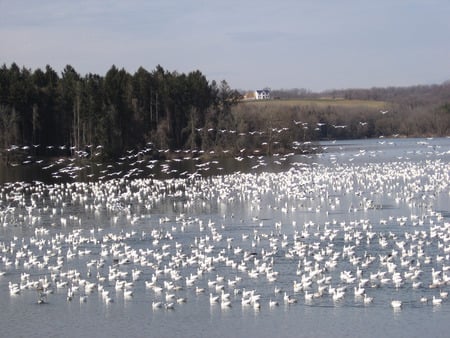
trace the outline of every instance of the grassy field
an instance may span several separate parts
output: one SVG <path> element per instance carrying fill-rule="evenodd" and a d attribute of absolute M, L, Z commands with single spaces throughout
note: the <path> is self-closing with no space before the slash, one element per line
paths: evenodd
<path fill-rule="evenodd" d="M 314 106 L 318 108 L 318 109 L 330 107 L 349 108 L 354 107 L 372 109 L 386 109 L 388 105 L 385 101 L 363 100 L 352 100 L 344 99 L 322 98 L 317 99 L 286 99 L 270 100 L 248 101 L 243 101 L 238 104 L 242 105 L 261 105 L 266 107 L 270 105 L 274 108 L 305 107 L 309 107 Z"/>

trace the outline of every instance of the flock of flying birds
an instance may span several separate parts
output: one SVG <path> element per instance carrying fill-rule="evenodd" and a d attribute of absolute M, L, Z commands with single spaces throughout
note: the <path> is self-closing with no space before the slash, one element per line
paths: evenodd
<path fill-rule="evenodd" d="M 196 165 L 195 171 L 181 171 L 176 168 L 171 167 L 171 163 L 186 160 L 200 160 L 205 152 L 197 149 L 183 150 L 175 150 L 171 155 L 169 149 L 156 149 L 152 143 L 148 143 L 143 149 L 130 149 L 114 163 L 80 163 L 76 159 L 91 158 L 97 158 L 102 155 L 103 146 L 87 145 L 84 150 L 72 146 L 62 145 L 57 146 L 53 145 L 43 146 L 39 144 L 27 145 L 12 145 L 4 150 L 8 161 L 8 165 L 13 167 L 22 166 L 33 166 L 51 174 L 52 179 L 91 180 L 108 180 L 115 177 L 121 177 L 134 178 L 146 176 L 154 177 L 156 172 L 161 175 L 182 177 L 204 173 L 211 169 L 216 172 L 222 171 L 223 167 L 219 166 L 216 160 Z M 238 161 L 249 159 L 255 162 L 253 169 L 267 165 L 261 153 L 261 149 L 265 149 L 269 146 L 267 142 L 261 142 L 259 149 L 248 150 L 242 147 L 233 158 Z M 319 148 L 312 145 L 309 141 L 302 142 L 294 141 L 291 148 L 297 153 L 301 152 L 305 156 L 311 152 L 316 152 Z M 238 132 L 234 130 L 221 129 L 217 131 L 222 134 L 233 134 L 241 137 L 264 136 L 268 132 L 262 131 Z M 312 128 L 319 131 L 326 124 L 319 122 L 312 125 L 310 123 L 294 120 L 294 125 L 306 129 Z M 273 163 L 280 164 L 294 153 L 289 153 L 279 157 L 279 154 L 275 153 Z M 277 136 L 289 130 L 288 126 L 281 128 L 272 128 L 270 132 Z M 213 150 L 207 155 L 212 158 L 229 154 L 232 150 L 226 149 L 220 154 L 216 154 Z M 162 162 L 154 159 L 154 152 L 168 158 Z M 330 125 L 336 129 L 346 128 L 346 125 Z M 46 153 L 45 159 L 35 156 L 36 153 Z M 74 156 L 60 156 L 62 152 L 71 154 Z M 272 147 L 276 147 L 279 142 L 273 140 Z M 367 122 L 360 121 L 360 126 L 366 126 Z M 384 115 L 389 111 L 379 111 Z M 204 129 L 199 127 L 198 132 Z M 208 132 L 215 131 L 210 128 Z M 48 161 L 49 157 L 54 160 Z"/>
<path fill-rule="evenodd" d="M 10 297 L 35 294 L 39 303 L 59 304 L 61 300 L 87 302 L 94 298 L 110 305 L 118 299 L 147 301 L 152 310 L 185 307 L 195 298 L 225 309 L 237 306 L 254 308 L 303 305 L 384 306 L 398 309 L 407 306 L 441 306 L 446 303 L 450 281 L 450 223 L 446 214 L 435 209 L 437 198 L 449 195 L 450 171 L 448 161 L 430 161 L 357 164 L 313 165 L 293 163 L 290 169 L 284 172 L 236 173 L 219 176 L 163 179 L 116 177 L 103 181 L 56 183 L 52 184 L 15 182 L 4 184 L 0 189 L 0 284 L 8 283 Z"/>
<path fill-rule="evenodd" d="M 248 159 L 255 162 L 255 168 L 266 164 L 262 155 L 262 149 L 268 148 L 268 143 L 263 141 L 258 149 L 251 149 L 242 148 L 237 151 L 225 149 L 218 154 L 213 150 L 205 154 L 205 151 L 198 149 L 179 150 L 157 149 L 153 143 L 148 143 L 143 149 L 131 149 L 127 151 L 113 163 L 93 162 L 102 155 L 103 145 L 94 146 L 88 145 L 82 150 L 64 145 L 58 146 L 42 146 L 38 144 L 21 146 L 13 145 L 3 151 L 8 159 L 8 165 L 12 167 L 25 166 L 32 166 L 46 173 L 50 173 L 53 180 L 81 180 L 107 180 L 118 177 L 134 178 L 139 177 L 153 177 L 157 175 L 168 177 L 179 176 L 183 177 L 205 173 L 211 169 L 216 172 L 224 170 L 214 158 L 223 157 L 234 158 L 238 162 Z M 295 142 L 291 145 L 293 150 L 304 154 L 317 150 L 309 141 L 303 142 Z M 201 158 L 205 156 L 213 160 L 196 164 L 194 170 L 190 171 L 180 170 L 176 168 L 181 161 L 196 161 L 201 162 Z M 266 133 L 262 131 L 254 131 L 247 133 L 238 133 L 233 130 L 219 130 L 220 133 L 232 133 L 241 136 L 260 136 Z M 295 153 L 283 154 L 274 153 L 274 163 L 280 164 L 288 157 Z M 279 134 L 285 132 L 290 128 L 273 128 L 272 133 Z M 95 160 L 91 163 L 85 163 L 76 159 L 91 158 Z M 45 159 L 34 155 L 42 152 L 46 154 Z M 62 152 L 74 154 L 72 156 L 61 156 Z M 271 146 L 276 148 L 279 141 L 273 141 Z M 165 158 L 163 161 L 154 158 Z"/>

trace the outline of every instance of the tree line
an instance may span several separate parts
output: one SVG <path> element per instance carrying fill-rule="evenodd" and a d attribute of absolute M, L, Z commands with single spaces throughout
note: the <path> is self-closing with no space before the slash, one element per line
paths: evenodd
<path fill-rule="evenodd" d="M 200 71 L 196 70 L 187 74 L 167 71 L 159 65 L 151 72 L 141 67 L 133 75 L 113 65 L 104 76 L 89 73 L 82 77 L 72 66 L 67 65 L 60 75 L 48 65 L 43 69 L 31 70 L 13 63 L 10 67 L 3 65 L 0 70 L 0 147 L 7 148 L 13 145 L 40 145 L 39 149 L 49 146 L 64 145 L 60 149 L 75 150 L 100 145 L 108 157 L 116 157 L 124 153 L 127 149 L 144 147 L 150 143 L 159 148 L 176 149 L 208 149 L 225 141 L 217 135 L 205 132 L 206 129 L 228 128 L 233 126 L 231 108 L 238 100 L 240 96 L 238 92 L 230 88 L 226 81 L 210 83 Z"/>
<path fill-rule="evenodd" d="M 450 80 L 441 84 L 379 88 L 334 90 L 316 93 L 303 89 L 277 90 L 272 91 L 272 96 L 280 99 L 268 104 L 261 102 L 250 102 L 236 107 L 238 115 L 243 119 L 251 120 L 250 116 L 259 115 L 261 121 L 271 121 L 275 124 L 284 125 L 291 123 L 293 130 L 297 130 L 297 138 L 299 128 L 303 133 L 302 139 L 309 140 L 334 139 L 347 139 L 385 137 L 441 137 L 450 135 Z M 296 126 L 292 121 L 302 122 Z M 245 118 L 243 114 L 250 117 Z"/>
<path fill-rule="evenodd" d="M 167 71 L 159 65 L 152 72 L 140 67 L 133 75 L 113 65 L 104 76 L 94 74 L 81 75 L 68 64 L 60 75 L 48 65 L 43 69 L 31 70 L 13 63 L 9 67 L 4 64 L 0 69 L 0 150 L 24 147 L 34 149 L 34 155 L 45 155 L 46 146 L 59 150 L 61 155 L 73 155 L 82 150 L 86 156 L 91 156 L 95 147 L 102 147 L 102 156 L 117 158 L 130 149 L 153 149 L 153 156 L 158 156 L 158 150 L 188 150 L 206 153 L 223 153 L 238 154 L 244 150 L 264 154 L 272 154 L 278 152 L 305 151 L 305 144 L 323 139 L 365 138 L 385 136 L 448 136 L 450 131 L 450 82 L 437 85 L 393 88 L 349 89 L 315 93 L 302 89 L 272 91 L 272 96 L 282 99 L 262 102 L 241 102 L 241 94 L 229 86 L 225 80 L 209 82 L 198 69 L 187 74 Z M 307 103 L 291 104 L 288 99 L 312 99 Z M 324 97 L 331 98 L 330 104 L 324 105 L 320 99 Z M 346 105 L 335 104 L 340 100 L 351 102 Z M 357 101 L 368 100 L 377 104 L 371 105 Z M 380 111 L 379 102 L 386 111 Z"/>

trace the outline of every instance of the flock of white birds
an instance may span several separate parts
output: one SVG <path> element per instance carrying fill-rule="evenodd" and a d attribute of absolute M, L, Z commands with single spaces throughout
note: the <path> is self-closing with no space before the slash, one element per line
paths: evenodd
<path fill-rule="evenodd" d="M 132 179 L 125 177 L 101 181 L 50 184 L 17 182 L 3 185 L 0 189 L 0 285 L 8 285 L 10 297 L 34 294 L 38 303 L 61 305 L 61 301 L 86 303 L 94 299 L 113 306 L 117 299 L 146 301 L 151 311 L 185 309 L 196 298 L 225 309 L 241 306 L 257 309 L 281 306 L 384 306 L 399 309 L 406 306 L 446 306 L 450 280 L 450 224 L 447 205 L 437 210 L 436 200 L 449 202 L 450 165 L 446 161 L 403 161 L 388 163 L 313 165 L 294 163 L 288 171 L 277 173 L 236 173 L 228 175 L 169 179 Z"/>

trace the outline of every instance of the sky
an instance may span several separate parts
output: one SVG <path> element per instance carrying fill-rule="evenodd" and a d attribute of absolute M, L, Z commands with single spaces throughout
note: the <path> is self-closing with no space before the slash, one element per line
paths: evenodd
<path fill-rule="evenodd" d="M 246 90 L 265 88 L 282 89 L 302 88 L 317 92 L 334 89 L 361 88 L 438 84 L 450 79 L 450 1 L 446 0 L 250 0 L 122 0 L 0 0 L 0 63 L 9 66 L 14 62 L 32 70 L 50 65 L 58 74 L 69 64 L 81 75 L 92 73 L 103 75 L 114 65 L 132 74 L 141 66 L 151 72 L 158 65 L 171 72 L 188 73 L 199 69 L 209 81 L 227 81 L 232 88 Z"/>

